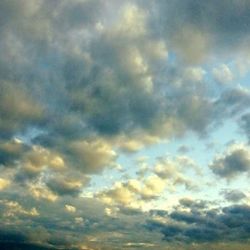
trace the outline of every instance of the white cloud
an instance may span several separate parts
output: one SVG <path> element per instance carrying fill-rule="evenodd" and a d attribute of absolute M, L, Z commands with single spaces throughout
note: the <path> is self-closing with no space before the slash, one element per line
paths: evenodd
<path fill-rule="evenodd" d="M 215 68 L 213 68 L 212 73 L 214 77 L 215 80 L 221 84 L 227 84 L 233 81 L 234 77 L 233 73 L 232 72 L 229 67 L 225 64 L 222 64 Z"/>

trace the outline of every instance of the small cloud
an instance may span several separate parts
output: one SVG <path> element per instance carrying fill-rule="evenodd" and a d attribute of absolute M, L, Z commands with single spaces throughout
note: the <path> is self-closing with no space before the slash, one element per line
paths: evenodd
<path fill-rule="evenodd" d="M 75 213 L 76 212 L 76 208 L 74 206 L 66 204 L 65 206 L 65 210 L 71 213 Z"/>
<path fill-rule="evenodd" d="M 185 80 L 191 81 L 195 83 L 202 82 L 204 77 L 206 73 L 206 71 L 199 67 L 190 67 L 185 70 L 184 75 Z"/>
<path fill-rule="evenodd" d="M 5 178 L 0 178 L 0 191 L 1 191 L 8 187 L 10 184 L 11 183 L 10 180 L 4 179 Z"/>
<path fill-rule="evenodd" d="M 233 81 L 234 77 L 233 74 L 228 66 L 224 64 L 222 64 L 216 68 L 213 69 L 212 72 L 214 78 L 218 83 L 223 84 L 227 84 Z"/>
<path fill-rule="evenodd" d="M 225 196 L 224 197 L 227 201 L 234 202 L 236 203 L 241 201 L 247 197 L 244 192 L 243 192 L 239 190 L 226 190 L 221 193 Z"/>
<path fill-rule="evenodd" d="M 250 169 L 250 151 L 249 147 L 243 144 L 235 144 L 231 146 L 230 146 L 224 154 L 220 155 L 217 156 L 209 166 L 212 171 L 217 175 L 223 178 L 229 179 L 229 180 L 234 178 L 241 174 L 248 173 L 249 173 Z"/>

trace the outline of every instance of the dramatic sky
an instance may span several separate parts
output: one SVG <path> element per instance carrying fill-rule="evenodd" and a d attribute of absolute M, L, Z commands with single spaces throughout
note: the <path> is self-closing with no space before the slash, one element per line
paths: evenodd
<path fill-rule="evenodd" d="M 0 249 L 50 249 L 105 250 L 139 249 L 146 250 L 250 250 L 250 29 L 250 0 L 4 0 L 0 0 L 0 233 Z"/>

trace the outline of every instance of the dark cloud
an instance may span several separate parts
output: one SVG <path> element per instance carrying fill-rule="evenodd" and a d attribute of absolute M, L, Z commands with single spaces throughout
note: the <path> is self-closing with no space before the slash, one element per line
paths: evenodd
<path fill-rule="evenodd" d="M 192 210 L 199 210 L 207 208 L 208 204 L 206 201 L 202 200 L 195 200 L 187 198 L 184 198 L 179 200 L 180 205 L 184 207 L 185 208 L 190 208 Z"/>
<path fill-rule="evenodd" d="M 5 115 L 9 116 L 1 122 L 13 133 L 19 132 L 20 127 L 10 128 L 15 124 L 19 124 L 25 127 L 29 126 L 41 116 L 41 108 L 31 100 L 39 100 L 49 117 L 46 123 L 40 126 L 51 136 L 42 135 L 40 141 L 47 141 L 47 145 L 51 143 L 51 138 L 69 139 L 83 137 L 92 132 L 96 132 L 102 135 L 116 135 L 124 132 L 129 133 L 134 130 L 139 129 L 157 133 L 161 130 L 167 135 L 162 126 L 170 118 L 179 123 L 179 127 L 183 127 L 200 132 L 204 131 L 213 118 L 209 115 L 212 109 L 210 101 L 203 93 L 200 97 L 196 89 L 190 92 L 190 88 L 179 88 L 173 85 L 170 79 L 160 76 L 171 70 L 164 67 L 160 70 L 155 65 L 167 59 L 167 53 L 165 42 L 166 36 L 153 38 L 154 31 L 149 24 L 156 18 L 155 13 L 149 18 L 139 2 L 124 5 L 117 1 L 118 13 L 113 13 L 103 1 L 75 1 L 71 3 L 56 1 L 40 1 L 36 4 L 23 0 L 21 5 L 17 0 L 10 3 L 6 1 L 0 3 L 4 12 L 2 18 L 4 23 L 2 32 L 8 34 L 1 39 L 3 49 L 6 54 L 5 59 L 1 65 L 6 75 L 1 78 L 10 78 L 14 68 L 19 68 L 15 72 L 14 83 L 8 84 L 16 89 L 18 85 L 12 106 L 20 100 L 26 99 L 27 104 L 13 107 L 13 114 L 4 110 Z M 168 15 L 159 15 L 168 17 L 171 25 L 166 25 L 164 19 L 157 24 L 160 28 L 172 27 L 173 32 L 181 28 L 183 23 L 196 27 L 203 32 L 221 28 L 218 34 L 226 32 L 226 24 L 239 24 L 241 14 L 246 18 L 248 4 L 242 1 L 238 3 L 234 2 L 229 6 L 224 0 L 214 11 L 215 2 L 208 3 L 189 0 L 185 3 L 178 1 L 171 1 L 167 3 L 157 2 L 156 7 Z M 159 84 L 160 78 L 165 87 L 164 93 L 153 87 Z M 15 58 L 11 54 L 11 49 L 8 45 L 11 41 L 17 52 Z M 18 88 L 25 89 L 29 86 L 29 94 L 18 94 Z M 10 95 L 5 92 L 2 107 L 7 105 L 6 97 Z M 225 20 L 218 20 L 220 11 L 224 13 Z M 114 19 L 102 15 L 110 11 Z M 131 21 L 126 20 L 127 13 L 131 14 Z M 178 19 L 171 16 L 178 10 Z M 232 29 L 243 34 L 242 29 Z M 229 19 L 232 13 L 233 21 Z"/>
<path fill-rule="evenodd" d="M 73 180 L 65 178 L 66 179 L 58 178 L 53 178 L 47 182 L 47 186 L 54 192 L 57 194 L 62 195 L 70 195 L 75 196 L 79 195 L 82 189 L 82 182 L 78 180 Z"/>
<path fill-rule="evenodd" d="M 182 154 L 188 153 L 191 149 L 187 146 L 185 145 L 183 145 L 178 148 L 178 152 Z"/>
<path fill-rule="evenodd" d="M 15 161 L 20 159 L 25 152 L 26 151 L 27 151 L 29 147 L 24 144 L 16 139 L 16 140 L 5 141 L 0 143 L 0 164 L 3 165 L 7 166 L 9 165 L 13 165 Z"/>
<path fill-rule="evenodd" d="M 190 131 L 204 138 L 216 126 L 226 118 L 240 117 L 249 105 L 249 93 L 246 89 L 232 86 L 215 91 L 206 74 L 206 65 L 193 66 L 210 55 L 220 56 L 226 52 L 230 56 L 239 51 L 246 52 L 249 39 L 250 4 L 246 0 L 218 1 L 177 0 L 161 1 L 76 0 L 72 1 L 46 0 L 1 0 L 0 5 L 0 114 L 0 165 L 2 172 L 0 202 L 1 226 L 0 239 L 2 248 L 37 248 L 41 245 L 57 248 L 106 249 L 139 248 L 166 249 L 166 242 L 161 240 L 162 235 L 166 241 L 199 242 L 214 242 L 218 240 L 244 240 L 249 238 L 249 208 L 241 206 L 230 207 L 220 211 L 207 211 L 210 203 L 200 200 L 196 201 L 183 199 L 173 212 L 154 210 L 148 213 L 128 207 L 141 203 L 145 204 L 159 198 L 168 186 L 183 185 L 190 191 L 194 184 L 182 174 L 184 168 L 198 171 L 195 164 L 184 158 L 171 167 L 167 164 L 151 170 L 157 175 L 146 175 L 140 180 L 125 180 L 104 190 L 102 180 L 97 179 L 97 195 L 90 192 L 89 199 L 80 197 L 93 175 L 101 174 L 105 169 L 117 166 L 118 153 L 134 152 L 162 140 L 181 136 Z M 239 174 L 249 172 L 249 148 L 239 147 L 230 150 L 213 161 L 210 167 L 216 175 L 230 179 Z M 247 115 L 241 117 L 241 125 L 248 135 L 249 120 Z M 226 199 L 233 201 L 243 198 L 241 194 L 231 193 L 226 195 Z M 101 198 L 110 202 L 103 205 Z M 187 148 L 181 147 L 180 151 L 187 152 Z M 153 219 L 161 217 L 161 222 Z M 147 227 L 143 226 L 148 218 Z"/>
<path fill-rule="evenodd" d="M 5 243 L 5 244 L 9 243 L 13 243 L 14 242 L 15 244 L 20 243 L 25 243 L 23 242 L 27 241 L 27 237 L 25 235 L 18 231 L 14 232 L 16 231 L 12 230 L 14 231 L 6 230 L 1 229 L 0 232 L 0 245 Z"/>
<path fill-rule="evenodd" d="M 249 172 L 250 163 L 249 154 L 249 148 L 241 145 L 236 144 L 230 148 L 229 149 L 224 155 L 219 156 L 215 159 L 214 160 L 210 166 L 211 170 L 217 175 L 221 177 L 230 179 L 237 176 L 238 175 Z"/>
<path fill-rule="evenodd" d="M 246 198 L 247 197 L 244 192 L 243 192 L 239 190 L 224 190 L 226 191 L 222 192 L 224 195 L 225 199 L 231 202 L 238 202 Z"/>
<path fill-rule="evenodd" d="M 249 220 L 250 210 L 249 206 L 240 205 L 236 206 L 233 206 L 222 209 L 222 212 L 218 211 L 208 210 L 204 213 L 175 211 L 170 214 L 170 217 L 175 221 L 170 224 L 166 223 L 161 223 L 154 221 L 149 221 L 145 226 L 150 230 L 159 230 L 164 235 L 164 239 L 168 241 L 195 242 L 215 242 L 219 240 L 223 240 L 225 242 L 233 240 L 238 241 L 247 240 L 249 237 L 249 225 L 248 227 Z M 175 223 L 178 222 L 183 222 L 186 224 L 180 223 Z"/>
<path fill-rule="evenodd" d="M 16 196 L 15 201 L 11 200 L 14 196 L 11 197 L 8 193 L 2 193 L 2 198 L 0 204 L 0 213 L 4 215 L 1 225 L 1 241 L 4 247 L 7 238 L 9 238 L 8 244 L 12 243 L 20 246 L 34 244 L 34 250 L 36 245 L 51 249 L 80 249 L 84 244 L 87 250 L 94 243 L 91 239 L 101 236 L 101 240 L 95 241 L 95 248 L 112 249 L 121 248 L 132 241 L 134 245 L 138 245 L 148 244 L 148 249 L 163 249 L 172 244 L 178 244 L 180 248 L 190 244 L 211 244 L 222 241 L 226 244 L 231 241 L 236 242 L 245 242 L 249 237 L 249 227 L 250 211 L 249 206 L 240 205 L 227 207 L 219 209 L 207 209 L 205 210 L 184 212 L 180 210 L 170 211 L 162 210 L 153 210 L 150 212 L 145 212 L 135 209 L 130 209 L 120 206 L 119 208 L 109 207 L 113 214 L 106 215 L 107 206 L 92 198 L 79 198 L 67 196 L 54 202 L 45 202 L 41 199 L 35 200 L 27 194 L 23 196 Z M 9 223 L 15 219 L 19 221 L 18 225 Z M 34 205 L 38 213 L 34 215 Z M 73 206 L 74 210 L 65 209 Z M 22 233 L 20 233 L 19 226 L 22 226 Z M 7 196 L 9 200 L 4 199 Z"/>
<path fill-rule="evenodd" d="M 182 1 L 158 1 L 155 5 L 158 10 L 158 16 L 153 24 L 159 34 L 162 31 L 166 32 L 168 38 L 178 53 L 179 51 L 187 61 L 190 60 L 194 62 L 197 62 L 205 57 L 209 52 L 213 51 L 227 53 L 229 48 L 236 48 L 240 49 L 240 46 L 248 41 L 249 35 L 250 6 L 248 1 L 242 0 L 238 1 L 236 0 L 229 2 L 225 0 L 218 2 L 214 0 L 212 1 L 203 1 L 189 0 L 184 2 Z"/>
<path fill-rule="evenodd" d="M 111 166 L 115 162 L 117 155 L 110 144 L 104 140 L 98 139 L 99 138 L 91 140 L 74 141 L 67 146 L 65 154 L 69 161 L 73 165 L 71 166 L 79 169 L 83 172 L 89 174 L 95 174 L 99 173 L 106 167 Z"/>
<path fill-rule="evenodd" d="M 242 131 L 244 132 L 250 142 L 250 114 L 248 113 L 246 114 L 245 114 L 241 116 L 239 121 Z"/>
<path fill-rule="evenodd" d="M 23 89 L 19 87 L 19 84 L 15 84 L 11 82 L 2 82 L 0 78 L 1 83 L 0 84 L 0 113 L 1 117 L 0 134 L 4 137 L 7 135 L 11 134 L 16 131 L 25 128 L 28 124 L 28 126 L 32 126 L 32 124 L 37 124 L 44 118 L 42 106 L 34 100 L 34 98 Z"/>
<path fill-rule="evenodd" d="M 6 242 L 0 242 L 0 246 L 2 250 L 21 250 L 19 249 L 26 250 L 46 250 L 57 249 L 53 247 L 48 247 L 40 246 L 35 244 L 27 243 L 20 243 L 14 242 L 16 243 Z"/>
<path fill-rule="evenodd" d="M 169 101 L 158 88 L 153 88 L 153 84 L 158 84 L 159 73 L 165 73 L 166 67 L 160 71 L 154 64 L 162 64 L 167 57 L 167 51 L 164 39 L 159 38 L 155 39 L 150 36 L 151 31 L 147 24 L 146 14 L 134 4 L 124 5 L 118 2 L 119 13 L 113 13 L 114 20 L 103 20 L 102 15 L 108 11 L 107 7 L 103 1 L 75 1 L 71 3 L 56 1 L 51 2 L 41 1 L 36 4 L 23 0 L 22 5 L 17 1 L 0 3 L 7 14 L 2 16 L 6 23 L 3 30 L 7 35 L 1 39 L 3 49 L 6 54 L 5 59 L 1 65 L 5 74 L 2 78 L 11 78 L 12 70 L 16 68 L 13 83 L 3 84 L 4 90 L 4 97 L 1 101 L 1 106 L 6 107 L 11 97 L 12 101 L 10 107 L 2 111 L 8 116 L 2 121 L 13 135 L 28 126 L 37 126 L 47 133 L 40 135 L 40 140 L 48 145 L 55 144 L 60 140 L 69 140 L 79 138 L 96 132 L 102 135 L 116 135 L 124 132 L 129 133 L 135 130 L 140 129 L 158 134 L 160 130 L 169 135 L 162 127 L 170 118 L 181 124 L 177 127 L 182 127 L 182 123 L 190 129 L 201 131 L 206 127 L 210 119 L 202 113 L 208 113 L 210 104 L 203 96 L 187 97 L 186 89 L 183 89 L 180 102 L 173 95 Z M 47 119 L 41 124 L 36 122 L 41 118 L 42 109 L 46 113 Z M 15 47 L 17 56 L 12 58 L 10 44 Z M 15 89 L 14 99 L 7 93 Z M 169 96 L 168 87 L 162 79 L 166 89 L 166 96 Z M 130 21 L 126 20 L 128 14 L 132 16 Z M 193 115 L 194 119 L 190 120 L 189 115 Z M 29 89 L 28 94 L 22 90 Z M 18 127 L 11 128 L 14 124 Z M 174 128 L 171 133 L 176 133 Z M 18 106 L 19 101 L 23 104 Z"/>
<path fill-rule="evenodd" d="M 222 115 L 220 114 L 223 113 L 223 116 L 233 117 L 234 116 L 239 117 L 242 113 L 248 109 L 248 105 L 250 104 L 250 92 L 245 88 L 239 88 L 241 87 L 227 90 L 221 94 L 220 98 L 215 102 L 215 111 L 218 112 L 218 115 Z"/>

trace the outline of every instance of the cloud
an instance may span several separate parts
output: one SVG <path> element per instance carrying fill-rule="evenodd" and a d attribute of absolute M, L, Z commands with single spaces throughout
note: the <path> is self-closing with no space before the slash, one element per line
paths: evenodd
<path fill-rule="evenodd" d="M 79 195 L 82 189 L 84 181 L 83 180 L 73 179 L 65 177 L 53 177 L 46 183 L 53 193 L 60 195 L 70 195 L 75 196 Z M 86 180 L 85 181 L 86 183 Z"/>
<path fill-rule="evenodd" d="M 28 147 L 19 140 L 17 139 L 12 139 L 14 140 L 6 141 L 2 141 L 0 144 L 0 164 L 6 166 L 11 165 L 22 156 L 23 153 L 28 150 Z"/>
<path fill-rule="evenodd" d="M 101 172 L 105 167 L 113 165 L 115 160 L 117 156 L 115 152 L 112 148 L 110 144 L 101 139 L 92 140 L 88 141 L 87 140 L 79 141 L 74 141 L 68 146 L 67 153 L 71 163 L 73 163 L 77 168 L 82 169 L 83 172 L 89 174 L 93 174 Z"/>
<path fill-rule="evenodd" d="M 148 146 L 156 144 L 160 142 L 161 141 L 159 137 L 159 136 L 146 133 L 145 131 L 136 131 L 136 132 L 131 135 L 132 136 L 121 135 L 116 138 L 113 143 L 114 144 L 124 153 L 134 153 L 138 152 Z"/>
<path fill-rule="evenodd" d="M 2 190 L 6 188 L 10 185 L 10 181 L 6 179 L 0 178 L 0 190 Z"/>
<path fill-rule="evenodd" d="M 235 144 L 230 147 L 229 147 L 225 153 L 221 155 L 216 157 L 209 167 L 214 173 L 215 174 L 223 178 L 230 179 L 231 179 L 238 176 L 239 175 L 250 172 L 249 171 L 250 162 L 249 153 L 249 149 L 246 145 Z"/>
<path fill-rule="evenodd" d="M 248 106 L 248 104 L 250 101 L 250 93 L 248 89 L 240 86 L 237 86 L 236 88 L 225 90 L 227 91 L 222 92 L 221 96 L 214 103 L 215 116 L 221 115 L 220 116 L 223 117 L 230 117 L 228 118 L 240 116 L 243 112 L 247 110 Z M 224 115 L 222 116 L 221 116 L 222 111 Z"/>
<path fill-rule="evenodd" d="M 147 177 L 140 181 L 136 179 L 131 179 L 124 182 L 117 182 L 114 186 L 109 189 L 100 192 L 96 194 L 96 197 L 108 204 L 119 204 L 130 207 L 137 208 L 142 208 L 145 202 L 146 201 L 155 199 L 163 193 L 168 183 L 164 180 L 160 178 L 156 175 L 151 175 Z"/>
<path fill-rule="evenodd" d="M 76 212 L 76 208 L 73 206 L 67 204 L 66 203 L 65 208 L 68 212 L 72 213 Z"/>
<path fill-rule="evenodd" d="M 221 65 L 219 65 L 216 69 L 215 67 L 212 71 L 212 73 L 216 81 L 222 84 L 226 84 L 232 82 L 233 78 L 233 74 L 227 65 L 223 64 Z"/>
<path fill-rule="evenodd" d="M 14 132 L 18 129 L 24 129 L 27 124 L 31 125 L 32 123 L 37 124 L 41 122 L 44 116 L 42 105 L 35 101 L 33 97 L 28 94 L 27 91 L 22 88 L 15 83 L 3 81 L 0 78 L 1 84 L 0 104 L 1 124 L 0 128 L 1 132 L 1 137 L 10 133 Z"/>
<path fill-rule="evenodd" d="M 15 180 L 21 183 L 28 182 L 33 179 L 33 180 L 38 178 L 48 171 L 57 172 L 65 171 L 66 170 L 63 158 L 55 152 L 49 150 L 39 145 L 32 145 L 31 147 L 27 145 L 27 150 L 21 154 L 14 164 L 16 172 L 15 176 Z"/>
<path fill-rule="evenodd" d="M 171 1 L 169 2 L 159 1 L 153 5 L 158 10 L 153 23 L 157 28 L 162 27 L 162 29 L 158 29 L 156 33 L 164 30 L 168 40 L 172 42 L 174 49 L 182 55 L 187 62 L 198 62 L 204 59 L 212 52 L 221 53 L 223 54 L 228 52 L 228 48 L 232 48 L 241 50 L 241 46 L 244 46 L 247 42 L 249 38 L 249 32 L 247 24 L 249 20 L 249 12 L 250 6 L 248 2 L 244 0 L 236 1 L 232 1 L 230 4 L 226 1 L 221 1 L 218 5 L 216 1 L 204 2 L 190 0 L 186 1 Z"/>
<path fill-rule="evenodd" d="M 207 208 L 208 205 L 206 201 L 202 200 L 195 200 L 188 198 L 183 198 L 179 200 L 180 205 L 186 208 L 188 208 L 192 210 L 201 210 Z"/>
<path fill-rule="evenodd" d="M 245 113 L 247 114 L 242 115 L 239 120 L 240 126 L 245 135 L 246 135 L 249 141 L 250 137 L 250 115 L 249 113 Z"/>
<path fill-rule="evenodd" d="M 184 243 L 195 242 L 194 248 L 202 248 L 204 244 L 217 241 L 247 239 L 248 208 L 243 205 L 216 210 L 208 210 L 210 203 L 202 200 L 184 199 L 170 211 L 157 211 L 158 207 L 165 206 L 164 200 L 167 195 L 179 195 L 179 190 L 190 195 L 198 183 L 199 188 L 206 179 L 207 167 L 201 170 L 194 160 L 186 156 L 167 157 L 153 160 L 159 154 L 151 147 L 156 144 L 162 148 L 167 140 L 189 138 L 194 135 L 204 139 L 225 119 L 240 119 L 242 128 L 248 136 L 248 120 L 249 92 L 245 86 L 225 85 L 219 87 L 216 81 L 232 82 L 237 79 L 237 71 L 232 73 L 228 63 L 237 59 L 240 53 L 248 56 L 249 33 L 248 26 L 250 5 L 246 0 L 220 1 L 173 0 L 165 1 L 75 0 L 71 1 L 23 0 L 1 0 L 0 5 L 1 26 L 0 31 L 0 47 L 2 55 L 0 59 L 0 204 L 1 224 L 0 241 L 4 241 L 7 234 L 11 242 L 20 243 L 23 248 L 39 244 L 50 248 L 71 249 L 99 249 L 146 248 L 151 249 L 182 248 L 180 244 L 172 246 L 173 241 Z M 219 156 L 209 165 L 215 175 L 229 179 L 249 171 L 248 146 L 237 145 Z M 134 159 L 142 154 L 149 154 L 148 160 L 141 163 L 141 172 L 134 167 Z M 225 199 L 240 203 L 242 195 L 235 193 L 227 193 Z M 196 149 L 190 152 L 184 147 L 178 149 L 200 159 Z M 117 172 L 119 164 L 123 165 L 123 172 Z M 157 207 L 153 213 L 147 212 L 151 207 Z M 105 178 L 113 177 L 114 185 Z M 86 194 L 92 198 L 80 198 Z M 125 178 L 126 173 L 133 177 Z"/>
<path fill-rule="evenodd" d="M 170 217 L 174 220 L 167 223 L 158 222 L 153 220 L 147 222 L 146 227 L 150 230 L 160 230 L 163 235 L 165 240 L 171 242 L 183 242 L 196 243 L 207 242 L 211 243 L 223 240 L 225 243 L 233 241 L 237 241 L 239 242 L 248 238 L 249 230 L 247 226 L 249 219 L 249 207 L 242 205 L 226 207 L 220 211 L 212 210 L 208 210 L 204 213 L 193 211 L 189 212 L 175 211 L 170 214 Z"/>
<path fill-rule="evenodd" d="M 44 199 L 53 202 L 57 200 L 58 198 L 58 196 L 54 193 L 49 190 L 44 184 L 29 184 L 29 192 L 34 198 L 39 200 L 40 199 Z"/>
<path fill-rule="evenodd" d="M 12 250 L 19 249 L 28 250 L 32 249 L 37 250 L 46 250 L 51 249 L 43 246 L 42 246 L 34 244 L 25 243 L 21 243 L 15 242 L 16 243 L 6 242 L 1 242 L 0 244 L 1 248 L 6 249 Z M 7 234 L 6 236 L 9 238 L 11 238 L 11 235 Z"/>
<path fill-rule="evenodd" d="M 191 170 L 192 171 L 196 174 L 200 175 L 200 170 L 196 163 L 190 158 L 184 155 L 180 155 L 174 159 L 166 158 L 159 158 L 154 167 L 154 173 L 162 179 L 167 181 L 172 184 L 173 187 L 177 185 L 184 185 L 186 189 L 192 189 L 196 187 L 195 182 L 190 179 L 186 173 L 187 172 Z"/>
<path fill-rule="evenodd" d="M 197 67 L 188 67 L 185 71 L 184 75 L 186 79 L 191 81 L 196 82 L 198 83 L 203 81 L 205 79 L 203 79 L 206 73 L 207 72 L 202 69 L 203 68 Z"/>
<path fill-rule="evenodd" d="M 223 193 L 226 200 L 232 202 L 239 202 L 247 197 L 244 192 L 243 192 L 239 190 L 225 190 Z"/>
<path fill-rule="evenodd" d="M 39 213 L 35 207 L 34 207 L 29 210 L 26 209 L 22 207 L 19 203 L 15 201 L 1 200 L 1 206 L 4 206 L 6 211 L 3 214 L 6 218 L 13 217 L 17 216 L 15 215 L 17 214 L 27 216 L 39 216 Z"/>

